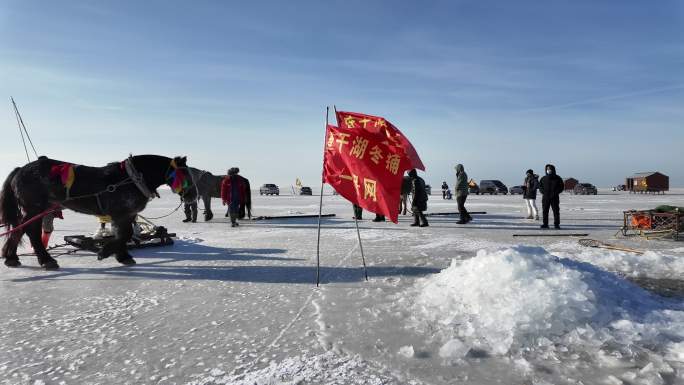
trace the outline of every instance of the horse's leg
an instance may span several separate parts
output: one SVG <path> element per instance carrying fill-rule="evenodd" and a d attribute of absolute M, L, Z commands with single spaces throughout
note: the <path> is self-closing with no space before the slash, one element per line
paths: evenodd
<path fill-rule="evenodd" d="M 209 221 L 213 218 L 213 214 L 211 210 L 211 196 L 209 195 L 203 195 L 202 198 L 204 204 L 205 212 L 205 221 Z"/>
<path fill-rule="evenodd" d="M 41 221 L 36 221 L 26 227 L 26 232 L 40 265 L 47 270 L 58 269 L 59 266 L 56 260 L 49 255 L 41 239 L 41 227 L 42 229 Z"/>
<path fill-rule="evenodd" d="M 115 240 L 114 242 L 118 242 L 115 252 L 116 260 L 125 265 L 132 265 L 137 263 L 128 252 L 127 243 L 131 238 L 133 234 L 133 224 L 134 218 L 124 218 L 122 219 L 118 219 L 114 221 L 117 230 Z"/>
<path fill-rule="evenodd" d="M 5 265 L 9 267 L 17 267 L 21 266 L 17 253 L 17 248 L 21 238 L 24 232 L 23 229 L 9 235 L 2 249 L 2 256 L 5 260 Z"/>

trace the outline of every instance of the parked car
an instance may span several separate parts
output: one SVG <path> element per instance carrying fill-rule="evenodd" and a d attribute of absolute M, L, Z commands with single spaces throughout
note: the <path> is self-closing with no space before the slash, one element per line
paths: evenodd
<path fill-rule="evenodd" d="M 521 195 L 524 194 L 524 186 L 518 185 L 519 186 L 514 186 L 509 189 L 509 193 L 512 195 L 519 194 Z"/>
<path fill-rule="evenodd" d="M 312 195 L 312 189 L 309 187 L 303 186 L 305 187 L 301 187 L 299 191 L 299 195 Z"/>
<path fill-rule="evenodd" d="M 482 180 L 479 186 L 480 194 L 487 194 L 487 193 L 491 195 L 504 194 L 504 195 L 508 194 L 508 189 L 501 181 L 497 180 Z"/>
<path fill-rule="evenodd" d="M 428 196 L 431 195 L 431 185 L 426 185 L 425 188 L 426 192 Z"/>
<path fill-rule="evenodd" d="M 578 195 L 597 195 L 597 188 L 593 185 L 589 183 L 578 183 L 573 190 L 573 194 Z"/>
<path fill-rule="evenodd" d="M 273 184 L 265 184 L 260 187 L 260 195 L 279 195 L 279 189 L 277 185 Z"/>

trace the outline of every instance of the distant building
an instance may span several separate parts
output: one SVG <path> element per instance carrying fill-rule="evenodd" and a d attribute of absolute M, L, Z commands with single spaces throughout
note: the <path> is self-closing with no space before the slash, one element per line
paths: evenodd
<path fill-rule="evenodd" d="M 664 193 L 669 190 L 669 177 L 659 172 L 644 172 L 640 173 L 637 173 L 630 177 L 626 178 L 626 190 L 635 193 Z"/>
<path fill-rule="evenodd" d="M 572 191 L 579 182 L 577 179 L 570 177 L 572 178 L 565 179 L 564 184 L 564 189 L 567 191 Z"/>

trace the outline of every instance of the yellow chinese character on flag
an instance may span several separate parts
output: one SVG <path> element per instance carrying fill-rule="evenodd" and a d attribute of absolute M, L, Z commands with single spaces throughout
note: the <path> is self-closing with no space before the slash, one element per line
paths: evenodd
<path fill-rule="evenodd" d="M 376 189 L 377 182 L 375 180 L 367 179 L 364 178 L 364 199 L 368 199 L 369 197 L 374 201 L 372 202 L 377 202 L 377 198 Z"/>
<path fill-rule="evenodd" d="M 355 128 L 356 123 L 355 119 L 351 116 L 347 115 L 344 119 L 345 125 L 346 123 L 347 128 Z"/>
<path fill-rule="evenodd" d="M 389 171 L 395 175 L 398 173 L 399 165 L 401 160 L 400 156 L 395 154 L 392 154 L 387 158 L 386 163 L 386 167 Z"/>
<path fill-rule="evenodd" d="M 353 141 L 353 145 L 349 154 L 358 158 L 358 159 L 362 159 L 365 154 L 365 152 L 369 142 L 368 140 L 361 137 L 356 137 Z"/>
<path fill-rule="evenodd" d="M 376 128 L 383 127 L 387 127 L 386 121 L 383 119 L 381 118 L 377 120 L 374 125 Z"/>
<path fill-rule="evenodd" d="M 334 144 L 335 139 L 334 134 L 333 132 L 329 132 L 329 134 L 327 142 L 327 147 L 331 149 Z"/>
<path fill-rule="evenodd" d="M 363 125 L 363 128 L 366 128 L 367 123 L 371 122 L 373 120 L 366 118 L 364 118 L 358 121 Z"/>
<path fill-rule="evenodd" d="M 345 140 L 351 135 L 349 134 L 343 133 L 339 133 L 338 136 L 337 142 L 339 145 L 339 149 L 340 153 L 342 150 L 342 146 L 347 144 L 349 143 L 348 140 Z"/>
<path fill-rule="evenodd" d="M 372 147 L 369 153 L 371 157 L 371 161 L 375 163 L 377 165 L 382 158 L 383 158 L 381 149 L 376 145 Z"/>
<path fill-rule="evenodd" d="M 352 173 L 353 182 L 356 192 L 357 196 L 359 195 L 359 191 L 360 187 L 358 179 L 359 179 L 357 175 L 353 174 Z"/>

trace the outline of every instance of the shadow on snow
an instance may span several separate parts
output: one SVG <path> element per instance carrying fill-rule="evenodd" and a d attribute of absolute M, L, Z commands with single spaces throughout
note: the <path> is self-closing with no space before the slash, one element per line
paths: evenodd
<path fill-rule="evenodd" d="M 11 279 L 10 282 L 28 282 L 48 280 L 108 279 L 205 280 L 266 283 L 314 284 L 316 271 L 312 261 L 310 266 L 303 265 L 227 265 L 220 262 L 233 261 L 245 262 L 254 261 L 305 261 L 307 259 L 276 256 L 287 252 L 283 249 L 247 249 L 241 248 L 233 249 L 208 246 L 197 243 L 179 240 L 171 247 L 146 250 L 146 255 L 137 255 L 138 264 L 130 267 L 123 266 L 105 267 L 63 267 L 56 271 L 37 276 Z M 422 276 L 439 272 L 441 268 L 431 267 L 391 266 L 369 266 L 368 271 L 369 277 L 408 276 Z M 359 267 L 333 267 L 321 266 L 321 283 L 346 283 L 363 281 L 363 269 Z M 202 261 L 216 263 L 202 265 L 192 264 L 178 265 L 182 261 L 193 262 Z M 93 258 L 93 262 L 97 263 L 94 254 L 90 254 Z"/>

